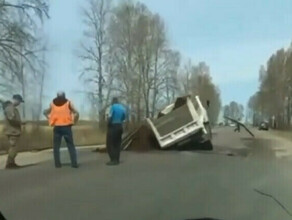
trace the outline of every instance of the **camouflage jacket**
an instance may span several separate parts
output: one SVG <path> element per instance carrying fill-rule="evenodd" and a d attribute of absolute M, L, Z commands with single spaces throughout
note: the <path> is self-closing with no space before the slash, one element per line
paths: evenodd
<path fill-rule="evenodd" d="M 4 127 L 4 132 L 6 135 L 10 135 L 17 136 L 21 135 L 21 126 L 22 124 L 20 115 L 18 109 L 9 101 L 7 101 L 2 104 L 5 118 Z"/>

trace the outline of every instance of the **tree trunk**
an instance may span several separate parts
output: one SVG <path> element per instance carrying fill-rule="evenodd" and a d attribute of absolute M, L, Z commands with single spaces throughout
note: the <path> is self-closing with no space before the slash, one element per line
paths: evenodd
<path fill-rule="evenodd" d="M 26 107 L 25 103 L 23 103 L 22 108 L 23 119 L 25 120 L 26 116 Z M 22 94 L 24 101 L 26 98 L 26 91 L 24 83 L 22 86 Z"/>
<path fill-rule="evenodd" d="M 153 95 L 152 108 L 151 117 L 153 118 L 155 114 L 156 106 L 157 90 L 158 92 L 157 83 L 157 78 L 158 66 L 157 68 L 158 62 L 158 50 L 156 50 L 155 59 L 154 74 L 154 84 Z"/>
<path fill-rule="evenodd" d="M 37 129 L 39 129 L 40 125 L 40 121 L 41 117 L 43 104 L 43 99 L 42 101 L 43 97 L 44 83 L 45 76 L 44 71 L 41 76 L 41 85 L 40 90 L 38 107 L 37 118 Z"/>
<path fill-rule="evenodd" d="M 104 118 L 102 113 L 103 105 L 103 81 L 102 64 L 102 49 L 100 46 L 98 49 L 99 56 L 98 65 L 98 95 L 99 115 L 99 128 L 103 129 L 103 122 L 104 122 L 103 118 Z"/>
<path fill-rule="evenodd" d="M 147 91 L 146 94 L 145 106 L 146 108 L 146 116 L 148 119 L 150 115 L 149 100 L 149 91 Z"/>
<path fill-rule="evenodd" d="M 105 110 L 103 109 L 99 111 L 99 128 L 104 131 L 105 131 L 106 127 L 105 112 Z"/>
<path fill-rule="evenodd" d="M 23 79 L 21 79 L 22 95 L 23 99 L 26 100 L 26 83 L 24 69 L 23 58 L 21 55 L 20 62 L 21 62 L 20 64 L 21 78 Z M 23 117 L 22 120 L 25 121 L 26 119 L 26 103 L 23 103 L 22 108 L 22 113 Z M 23 126 L 23 130 L 25 133 L 26 129 L 26 126 Z"/>
<path fill-rule="evenodd" d="M 141 77 L 139 77 L 138 88 L 137 104 L 137 121 L 140 122 L 141 120 Z"/>
<path fill-rule="evenodd" d="M 23 57 L 21 55 L 20 60 L 20 67 L 21 85 L 22 92 L 22 96 L 25 101 L 26 97 L 26 83 L 24 69 Z M 23 119 L 25 120 L 26 116 L 26 106 L 24 102 L 22 108 Z M 23 50 L 21 46 L 21 51 Z"/>
<path fill-rule="evenodd" d="M 291 119 L 290 116 L 291 118 L 290 110 L 290 106 L 291 108 L 290 103 L 290 96 L 288 96 L 288 98 L 287 103 L 288 101 L 287 106 L 287 128 L 290 128 L 290 123 Z"/>
<path fill-rule="evenodd" d="M 169 92 L 170 94 L 169 87 L 169 80 L 167 76 L 166 81 L 166 91 L 167 103 L 169 106 L 170 102 L 170 95 Z"/>

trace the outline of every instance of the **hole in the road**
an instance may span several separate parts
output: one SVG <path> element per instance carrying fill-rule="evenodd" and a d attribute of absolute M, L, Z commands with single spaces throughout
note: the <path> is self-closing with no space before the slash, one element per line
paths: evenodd
<path fill-rule="evenodd" d="M 276 141 L 271 139 L 257 138 L 241 138 L 242 141 L 247 148 L 247 150 L 246 150 L 248 154 L 245 156 L 251 156 L 270 157 L 275 157 L 275 154 L 273 150 L 273 147 L 278 145 L 277 144 Z"/>

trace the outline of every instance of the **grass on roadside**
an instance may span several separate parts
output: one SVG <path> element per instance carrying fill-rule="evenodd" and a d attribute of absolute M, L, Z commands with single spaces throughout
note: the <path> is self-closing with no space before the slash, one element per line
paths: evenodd
<path fill-rule="evenodd" d="M 18 145 L 20 151 L 25 151 L 40 150 L 47 149 L 52 147 L 53 139 L 53 129 L 46 125 L 41 125 L 37 131 L 34 124 L 29 123 L 25 126 L 25 130 L 24 130 L 19 142 Z M 73 126 L 73 135 L 76 146 L 95 145 L 104 144 L 106 135 L 105 132 L 98 129 L 98 126 L 92 123 L 83 123 Z M 0 132 L 0 146 L 0 151 L 5 151 L 9 145 L 7 138 L 3 133 L 4 132 Z M 0 126 L 0 130 L 2 131 L 1 124 Z"/>

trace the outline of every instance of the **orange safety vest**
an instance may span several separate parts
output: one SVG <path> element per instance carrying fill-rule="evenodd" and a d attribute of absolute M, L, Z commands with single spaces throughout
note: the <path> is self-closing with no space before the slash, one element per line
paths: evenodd
<path fill-rule="evenodd" d="M 67 101 L 64 105 L 60 106 L 57 106 L 53 103 L 51 103 L 51 111 L 49 117 L 49 122 L 50 126 L 66 126 L 73 125 L 74 123 L 74 116 L 70 108 L 70 101 Z"/>

